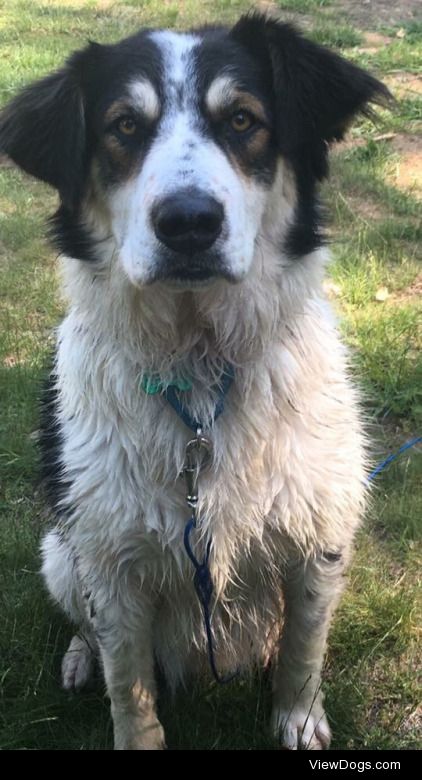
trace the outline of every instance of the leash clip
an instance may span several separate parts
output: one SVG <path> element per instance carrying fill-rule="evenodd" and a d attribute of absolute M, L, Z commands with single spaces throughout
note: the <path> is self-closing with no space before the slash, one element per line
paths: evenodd
<path fill-rule="evenodd" d="M 202 435 L 202 429 L 198 426 L 195 438 L 191 439 L 187 444 L 185 450 L 185 465 L 183 471 L 185 479 L 187 490 L 186 500 L 189 507 L 196 511 L 198 500 L 198 479 L 199 475 L 208 464 L 210 457 L 212 448 L 211 441 L 206 437 Z"/>

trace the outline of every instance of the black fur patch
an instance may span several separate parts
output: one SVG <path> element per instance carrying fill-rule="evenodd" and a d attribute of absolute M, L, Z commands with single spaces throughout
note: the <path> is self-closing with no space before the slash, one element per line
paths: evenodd
<path fill-rule="evenodd" d="M 341 139 L 354 116 L 358 113 L 369 114 L 368 103 L 385 104 L 391 96 L 386 87 L 366 72 L 332 52 L 304 38 L 290 24 L 282 24 L 257 13 L 240 18 L 232 33 L 232 37 L 250 51 L 263 68 L 271 85 L 274 105 L 277 142 L 281 155 L 290 162 L 296 178 L 298 193 L 298 201 L 295 220 L 287 237 L 285 248 L 292 257 L 299 257 L 317 248 L 323 241 L 319 216 L 316 184 L 328 175 L 328 143 Z"/>
<path fill-rule="evenodd" d="M 56 377 L 53 371 L 45 384 L 41 402 L 40 436 L 39 444 L 41 459 L 41 479 L 50 505 L 58 515 L 68 515 L 69 511 L 65 505 L 65 496 L 71 484 L 64 478 L 62 457 L 63 447 L 63 437 L 58 418 L 58 392 L 56 386 Z"/>
<path fill-rule="evenodd" d="M 93 240 L 88 229 L 79 216 L 77 210 L 68 208 L 63 204 L 49 220 L 49 236 L 58 251 L 70 257 L 84 261 L 93 262 L 100 259 L 100 251 L 96 252 L 97 245 Z"/>

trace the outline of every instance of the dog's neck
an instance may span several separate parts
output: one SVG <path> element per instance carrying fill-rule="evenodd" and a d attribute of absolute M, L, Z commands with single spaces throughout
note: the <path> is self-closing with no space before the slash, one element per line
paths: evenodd
<path fill-rule="evenodd" d="M 225 363 L 242 366 L 254 363 L 270 348 L 274 340 L 284 339 L 286 332 L 294 330 L 295 323 L 304 316 L 307 301 L 318 296 L 323 262 L 321 252 L 291 262 L 267 240 L 261 239 L 257 244 L 256 254 L 252 268 L 247 278 L 236 286 L 219 280 L 205 290 L 178 292 L 162 284 L 156 284 L 143 289 L 135 288 L 124 275 L 116 259 L 101 270 L 89 264 L 69 259 L 63 261 L 65 293 L 75 317 L 80 311 L 83 328 L 91 327 L 97 339 L 104 334 L 107 339 L 113 338 L 131 361 L 136 362 L 146 373 L 157 374 L 167 381 L 177 377 L 193 378 L 206 385 L 218 379 Z"/>

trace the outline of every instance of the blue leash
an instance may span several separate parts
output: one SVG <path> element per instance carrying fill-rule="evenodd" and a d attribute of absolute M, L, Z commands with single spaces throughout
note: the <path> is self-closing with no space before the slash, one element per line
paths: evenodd
<path fill-rule="evenodd" d="M 203 610 L 204 622 L 206 631 L 208 648 L 208 657 L 211 670 L 215 680 L 220 684 L 226 684 L 230 682 L 239 675 L 237 671 L 225 677 L 221 677 L 217 669 L 215 661 L 213 637 L 210 612 L 210 606 L 213 590 L 213 584 L 208 564 L 209 560 L 211 545 L 211 540 L 208 541 L 204 559 L 201 563 L 197 560 L 192 550 L 190 543 L 190 535 L 192 531 L 197 526 L 193 515 L 184 528 L 184 543 L 185 549 L 195 569 L 193 584 Z"/>
<path fill-rule="evenodd" d="M 417 444 L 422 442 L 422 436 L 418 436 L 410 440 L 400 447 L 396 452 L 391 454 L 384 460 L 375 467 L 372 472 L 368 475 L 367 480 L 369 482 L 373 480 L 379 473 L 385 469 L 387 465 L 396 459 L 404 452 L 409 449 L 413 447 Z"/>
<path fill-rule="evenodd" d="M 190 539 L 191 531 L 197 527 L 194 512 L 186 525 L 184 531 L 184 546 L 187 554 L 195 570 L 193 582 L 197 596 L 202 608 L 207 639 L 209 664 L 214 678 L 218 684 L 226 684 L 230 682 L 237 676 L 237 672 L 221 678 L 216 666 L 210 608 L 214 588 L 209 566 L 209 561 L 212 542 L 210 537 L 207 543 L 203 562 L 198 561 L 191 547 Z M 163 395 L 179 417 L 196 435 L 203 427 L 201 423 L 193 418 L 178 396 L 177 387 L 173 385 L 169 385 L 163 389 Z M 221 380 L 217 388 L 218 399 L 215 408 L 211 424 L 213 425 L 224 410 L 225 399 L 234 379 L 234 373 L 232 365 L 226 364 Z"/>

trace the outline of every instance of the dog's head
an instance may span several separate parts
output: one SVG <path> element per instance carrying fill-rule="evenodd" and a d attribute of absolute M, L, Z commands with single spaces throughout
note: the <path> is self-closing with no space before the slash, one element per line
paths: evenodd
<path fill-rule="evenodd" d="M 56 240 L 61 250 L 76 258 L 95 261 L 100 255 L 99 237 L 111 236 L 114 252 L 130 280 L 141 287 L 159 280 L 185 288 L 202 286 L 219 277 L 239 282 L 249 271 L 265 215 L 280 193 L 280 178 L 292 179 L 291 212 L 280 249 L 293 256 L 307 254 L 320 244 L 314 186 L 327 174 L 327 149 L 329 142 L 342 137 L 353 116 L 372 102 L 382 102 L 389 93 L 376 79 L 333 53 L 305 39 L 292 28 L 255 13 L 240 19 L 233 29 L 203 29 L 185 35 L 166 31 L 144 31 L 115 45 L 92 44 L 71 57 L 63 69 L 28 87 L 0 114 L 0 149 L 29 173 L 51 184 L 60 193 L 61 205 L 55 221 Z"/>

